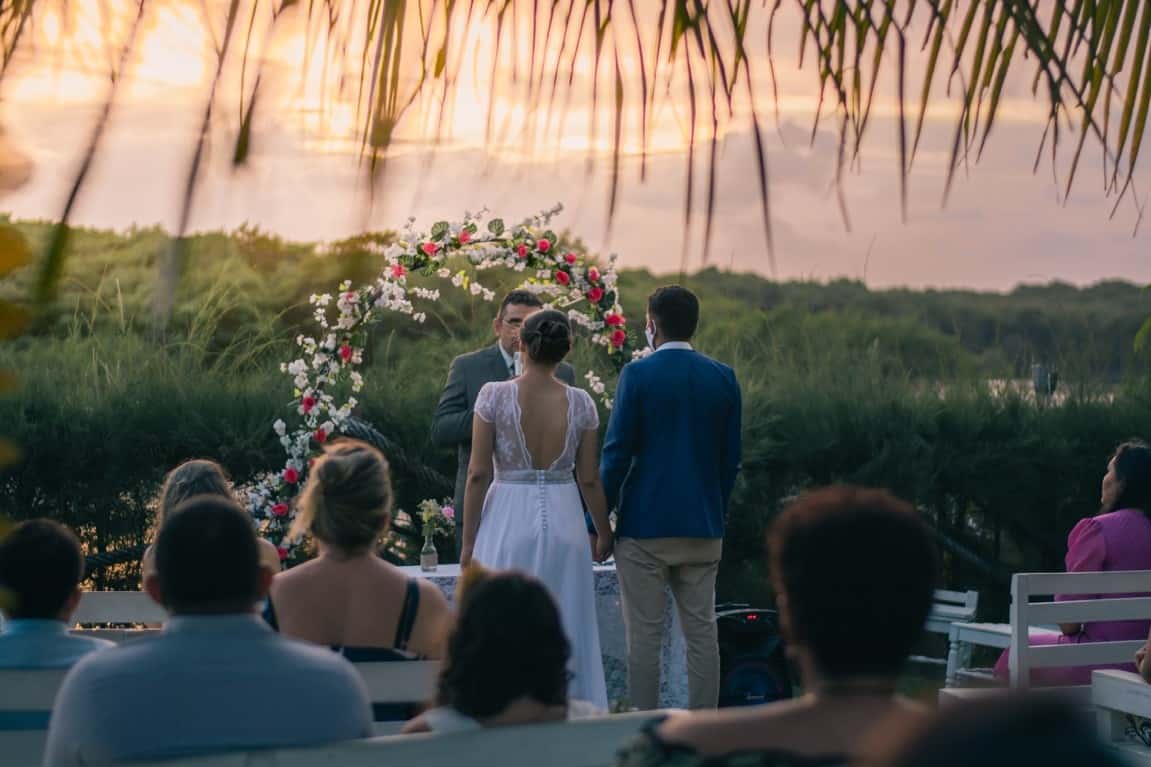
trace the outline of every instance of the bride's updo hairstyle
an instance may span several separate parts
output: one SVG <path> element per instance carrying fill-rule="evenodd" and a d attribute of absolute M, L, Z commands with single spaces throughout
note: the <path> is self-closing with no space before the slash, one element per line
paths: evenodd
<path fill-rule="evenodd" d="M 323 455 L 315 461 L 300 497 L 298 514 L 289 533 L 293 536 L 309 533 L 317 540 L 349 554 L 373 548 L 390 523 L 393 494 L 387 460 L 377 449 L 362 441 L 346 439 L 326 446 Z"/>
<path fill-rule="evenodd" d="M 566 315 L 556 310 L 544 310 L 532 314 L 524 321 L 521 332 L 521 341 L 531 360 L 539 364 L 554 365 L 562 361 L 571 350 L 572 342 L 572 332 L 570 323 Z"/>

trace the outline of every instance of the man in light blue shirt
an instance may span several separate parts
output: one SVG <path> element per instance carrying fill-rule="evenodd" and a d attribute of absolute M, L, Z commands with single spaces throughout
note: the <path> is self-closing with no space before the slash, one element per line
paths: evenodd
<path fill-rule="evenodd" d="M 331 650 L 288 639 L 273 632 L 255 612 L 254 605 L 265 597 L 273 575 L 260 567 L 257 543 L 250 519 L 234 501 L 214 496 L 198 496 L 177 507 L 164 523 L 155 543 L 155 573 L 145 579 L 145 588 L 171 615 L 162 632 L 85 658 L 68 675 L 57 698 L 50 725 L 44 767 L 68 767 L 165 758 L 216 751 L 313 745 L 371 736 L 372 713 L 365 685 L 352 665 Z"/>
<path fill-rule="evenodd" d="M 79 582 L 83 574 L 84 560 L 79 542 L 68 528 L 45 518 L 20 523 L 0 544 L 0 588 L 7 606 L 4 612 L 7 620 L 0 623 L 0 669 L 37 669 L 68 668 L 90 652 L 113 646 L 107 640 L 70 635 L 67 627 L 80 599 Z"/>

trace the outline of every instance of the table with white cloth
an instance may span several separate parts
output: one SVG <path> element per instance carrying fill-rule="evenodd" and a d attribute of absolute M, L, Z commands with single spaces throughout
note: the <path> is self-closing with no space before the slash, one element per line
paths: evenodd
<path fill-rule="evenodd" d="M 598 627 L 609 701 L 615 706 L 627 701 L 627 650 L 621 603 L 619 582 L 615 565 L 610 563 L 594 567 Z M 661 679 L 660 706 L 664 708 L 685 708 L 688 700 L 686 662 L 684 642 L 670 594 L 668 594 L 666 604 L 665 635 L 661 656 Z M 424 572 L 417 565 L 399 568 L 411 577 L 425 578 L 438 586 L 450 602 L 454 602 L 454 594 L 460 573 L 458 565 L 440 565 L 436 571 Z"/>

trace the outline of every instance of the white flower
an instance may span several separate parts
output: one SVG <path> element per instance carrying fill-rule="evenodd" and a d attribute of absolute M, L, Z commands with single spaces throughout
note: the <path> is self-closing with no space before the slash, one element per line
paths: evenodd
<path fill-rule="evenodd" d="M 297 359 L 287 365 L 286 370 L 289 374 L 295 376 L 306 375 L 308 368 L 307 363 L 302 359 Z"/>
<path fill-rule="evenodd" d="M 286 433 L 286 426 L 285 422 L 281 419 L 277 419 L 273 425 L 274 430 L 277 435 L 283 437 Z"/>
<path fill-rule="evenodd" d="M 606 390 L 605 385 L 601 382 L 597 382 L 592 385 L 592 390 L 595 394 L 600 395 L 604 394 Z"/>
<path fill-rule="evenodd" d="M 483 291 L 483 287 L 478 283 L 472 282 L 469 287 L 469 291 L 473 296 L 478 295 Z"/>
<path fill-rule="evenodd" d="M 451 270 L 445 267 L 446 268 L 441 268 L 436 272 L 437 276 L 441 279 L 447 279 L 451 277 Z"/>

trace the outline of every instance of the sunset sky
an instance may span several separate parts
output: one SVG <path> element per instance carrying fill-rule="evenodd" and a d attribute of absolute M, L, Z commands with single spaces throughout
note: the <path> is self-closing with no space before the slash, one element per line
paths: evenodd
<path fill-rule="evenodd" d="M 566 123 L 544 138 L 542 116 L 532 141 L 524 94 L 510 85 L 510 51 L 517 52 L 520 72 L 527 66 L 527 34 L 502 45 L 495 123 L 509 128 L 489 144 L 484 141 L 494 34 L 486 21 L 453 44 L 448 69 L 461 72 L 449 116 L 440 120 L 438 91 L 418 101 L 404 117 L 377 201 L 368 207 L 352 98 L 341 96 L 338 66 L 324 66 L 321 41 L 308 42 L 300 18 L 283 18 L 268 39 L 258 33 L 252 47 L 267 59 L 251 161 L 237 171 L 230 166 L 240 98 L 238 49 L 229 60 L 217 105 L 211 148 L 192 218 L 192 230 L 233 228 L 246 221 L 293 239 L 314 241 L 342 237 L 367 228 L 398 227 L 411 215 L 422 225 L 485 207 L 511 221 L 562 201 L 567 209 L 557 222 L 603 252 L 619 252 L 622 266 L 678 271 L 685 252 L 684 207 L 687 108 L 680 76 L 653 115 L 646 182 L 640 183 L 638 108 L 625 112 L 621 197 L 610 234 L 607 225 L 613 72 L 604 67 L 599 126 L 591 140 L 590 45 L 579 60 Z M 1018 283 L 1061 280 L 1082 284 L 1113 278 L 1151 283 L 1151 221 L 1133 235 L 1138 212 L 1128 200 L 1110 220 L 1113 201 L 1102 193 L 1100 150 L 1089 142 L 1070 202 L 1059 202 L 1065 161 L 1056 184 L 1048 160 L 1034 176 L 1031 167 L 1043 128 L 1045 105 L 1031 100 L 1029 67 L 1013 77 L 988 151 L 958 178 L 947 208 L 940 206 L 956 106 L 938 86 L 911 179 L 909 221 L 900 222 L 895 111 L 888 82 L 881 88 L 859 169 L 844 181 L 851 228 L 847 231 L 835 200 L 836 123 L 827 118 L 809 143 L 818 84 L 813 66 L 797 70 L 798 20 L 784 14 L 775 31 L 780 120 L 774 120 L 762 32 L 749 36 L 758 104 L 766 114 L 778 278 L 863 278 L 871 286 L 939 286 L 1005 290 Z M 168 2 L 151 6 L 107 139 L 74 217 L 76 223 L 113 228 L 158 224 L 175 229 L 187 168 L 216 59 L 200 3 Z M 104 19 L 95 0 L 78 3 L 71 16 L 42 15 L 0 87 L 0 122 L 34 169 L 29 183 L 0 200 L 0 208 L 24 218 L 57 218 L 107 87 L 109 51 L 102 39 L 121 39 L 131 16 Z M 746 98 L 721 126 L 717 213 L 710 263 L 726 268 L 769 272 Z M 686 251 L 689 267 L 702 266 L 703 193 L 699 195 Z M 625 55 L 621 61 L 629 94 L 639 90 L 637 61 Z M 1144 154 L 1138 178 L 1140 195 L 1151 195 L 1151 163 Z M 696 184 L 703 185 L 707 143 L 700 143 Z M 653 14 L 654 4 L 640 2 L 641 13 Z M 220 35 L 222 12 L 213 18 Z"/>

